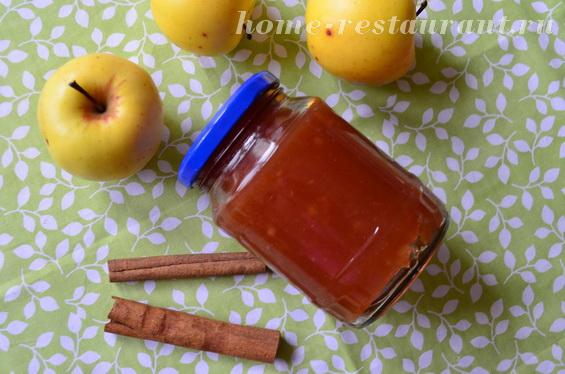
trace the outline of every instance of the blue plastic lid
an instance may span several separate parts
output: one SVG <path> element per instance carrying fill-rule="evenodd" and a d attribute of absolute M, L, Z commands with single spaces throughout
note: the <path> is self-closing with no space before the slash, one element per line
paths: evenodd
<path fill-rule="evenodd" d="M 191 187 L 205 164 L 239 120 L 259 96 L 272 87 L 278 85 L 278 79 L 269 72 L 266 71 L 255 74 L 242 84 L 237 90 L 224 104 L 198 136 L 188 151 L 183 160 L 179 169 L 178 178 L 184 185 Z"/>

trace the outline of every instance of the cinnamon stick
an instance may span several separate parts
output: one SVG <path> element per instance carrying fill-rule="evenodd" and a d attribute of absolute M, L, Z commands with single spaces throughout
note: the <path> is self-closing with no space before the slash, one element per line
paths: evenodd
<path fill-rule="evenodd" d="M 252 254 L 245 252 L 232 253 L 195 254 L 181 255 L 174 255 L 111 260 L 108 262 L 110 282 L 122 282 L 148 280 L 181 279 L 211 276 L 220 276 L 244 274 L 256 274 L 268 271 L 266 265 Z"/>
<path fill-rule="evenodd" d="M 281 337 L 280 331 L 254 327 L 237 325 L 162 308 L 151 306 L 113 296 L 115 302 L 108 316 L 110 320 L 105 326 L 104 331 L 125 336 L 161 342 L 193 349 L 208 351 L 253 360 L 269 363 L 274 362 Z"/>

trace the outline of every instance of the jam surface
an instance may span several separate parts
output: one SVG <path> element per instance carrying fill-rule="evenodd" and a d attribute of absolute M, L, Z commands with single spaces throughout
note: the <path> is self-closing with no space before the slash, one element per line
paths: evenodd
<path fill-rule="evenodd" d="M 337 115 L 320 99 L 311 99 L 299 113 L 289 105 L 271 105 L 253 118 L 255 134 L 245 137 L 235 147 L 238 151 L 230 155 L 212 193 L 223 197 L 214 205 L 217 224 L 304 292 L 313 302 L 344 321 L 352 323 L 369 312 L 374 301 L 387 294 L 397 281 L 398 275 L 413 267 L 420 260 L 421 250 L 436 240 L 446 220 L 442 206 L 420 182 L 381 152 L 364 136 Z"/>

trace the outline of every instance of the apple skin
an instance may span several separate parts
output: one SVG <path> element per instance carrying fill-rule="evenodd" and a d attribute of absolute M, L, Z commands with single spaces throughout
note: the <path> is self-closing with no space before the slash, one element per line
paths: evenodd
<path fill-rule="evenodd" d="M 158 91 L 149 74 L 137 65 L 125 59 L 109 54 L 91 54 L 67 62 L 50 77 L 43 88 L 39 100 L 37 116 L 41 132 L 52 157 L 58 165 L 73 175 L 92 180 L 105 181 L 125 178 L 135 174 L 145 166 L 155 154 L 160 144 L 164 124 L 162 105 Z M 94 104 L 82 94 L 69 86 L 74 80 L 99 102 L 107 106 L 105 113 L 97 113 Z"/>
<path fill-rule="evenodd" d="M 362 34 L 357 33 L 355 28 L 358 23 L 367 20 L 371 23 L 371 30 L 375 21 L 387 21 L 397 16 L 398 25 L 407 20 L 413 20 L 416 16 L 415 2 L 411 0 L 308 0 L 305 18 L 307 24 L 311 22 L 320 21 L 322 25 L 335 25 L 329 29 L 323 27 L 316 33 L 307 34 L 307 44 L 311 54 L 325 70 L 339 77 L 352 82 L 377 86 L 381 86 L 397 80 L 406 74 L 416 64 L 415 43 L 414 34 L 388 33 L 390 25 L 387 22 L 381 35 L 370 32 Z M 344 20 L 352 22 L 340 33 L 340 27 Z"/>
<path fill-rule="evenodd" d="M 236 34 L 240 17 L 240 11 L 246 11 L 249 19 L 256 0 L 151 0 L 151 7 L 153 16 L 160 30 L 175 44 L 181 48 L 192 52 L 196 54 L 209 56 L 228 53 L 236 47 L 245 33 Z"/>

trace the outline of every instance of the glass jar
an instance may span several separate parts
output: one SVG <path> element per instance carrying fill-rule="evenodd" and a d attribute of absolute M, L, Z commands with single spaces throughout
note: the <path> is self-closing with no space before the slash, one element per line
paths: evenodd
<path fill-rule="evenodd" d="M 339 116 L 318 97 L 291 98 L 286 96 L 271 73 L 263 72 L 253 76 L 236 91 L 197 138 L 184 159 L 179 172 L 179 179 L 188 186 L 195 184 L 210 193 L 215 223 L 304 293 L 315 304 L 347 324 L 360 327 L 376 319 L 402 295 L 429 261 L 441 242 L 448 224 L 448 217 L 442 203 L 414 176 L 406 171 L 381 151 L 369 140 Z"/>

